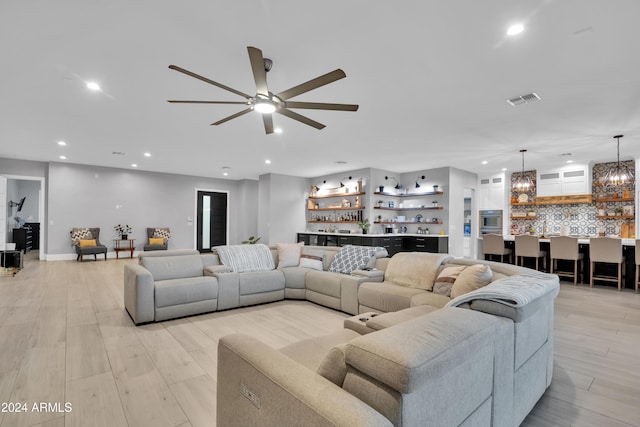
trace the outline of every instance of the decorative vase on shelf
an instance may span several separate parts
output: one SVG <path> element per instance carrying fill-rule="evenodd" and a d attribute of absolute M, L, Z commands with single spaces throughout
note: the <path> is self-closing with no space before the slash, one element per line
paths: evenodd
<path fill-rule="evenodd" d="M 128 234 L 122 234 L 121 237 L 122 240 L 128 240 Z"/>

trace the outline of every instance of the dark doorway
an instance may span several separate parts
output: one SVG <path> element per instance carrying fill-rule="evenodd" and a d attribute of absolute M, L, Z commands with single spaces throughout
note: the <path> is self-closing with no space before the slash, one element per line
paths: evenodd
<path fill-rule="evenodd" d="M 215 246 L 227 244 L 227 205 L 228 194 L 221 192 L 197 191 L 197 250 L 200 252 L 211 252 L 211 248 Z"/>

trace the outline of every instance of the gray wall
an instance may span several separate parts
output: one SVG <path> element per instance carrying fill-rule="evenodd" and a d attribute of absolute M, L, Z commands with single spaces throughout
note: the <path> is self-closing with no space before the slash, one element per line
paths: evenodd
<path fill-rule="evenodd" d="M 72 252 L 69 231 L 74 227 L 101 227 L 101 242 L 111 248 L 116 234 L 113 227 L 120 223 L 129 225 L 134 229 L 129 238 L 136 238 L 136 247 L 141 248 L 146 238 L 146 227 L 169 227 L 173 233 L 169 244 L 170 248 L 195 248 L 195 209 L 196 189 L 227 191 L 229 195 L 229 243 L 239 243 L 247 226 L 238 225 L 242 221 L 253 225 L 257 220 L 257 214 L 253 203 L 248 210 L 244 203 L 257 192 L 257 182 L 224 180 L 208 178 L 89 166 L 51 163 L 49 169 L 49 204 L 48 209 L 49 231 L 49 242 L 47 253 L 51 255 L 68 254 Z"/>
<path fill-rule="evenodd" d="M 260 193 L 260 204 L 258 224 L 258 234 L 261 238 L 261 243 L 272 244 L 296 241 L 296 231 L 304 231 L 306 223 L 305 211 L 306 207 L 305 201 L 310 187 L 310 179 L 276 174 L 260 175 L 259 183 Z"/>

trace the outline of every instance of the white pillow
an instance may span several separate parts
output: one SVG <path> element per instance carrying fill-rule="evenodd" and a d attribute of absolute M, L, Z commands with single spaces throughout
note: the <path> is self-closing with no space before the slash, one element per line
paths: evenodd
<path fill-rule="evenodd" d="M 320 250 L 316 250 L 303 247 L 301 252 L 300 259 L 299 267 L 304 267 L 316 270 L 323 271 L 323 267 L 324 251 Z"/>
<path fill-rule="evenodd" d="M 280 243 L 276 244 L 277 249 L 278 253 L 278 268 L 298 266 L 300 261 L 301 249 L 305 242 L 301 242 L 297 243 Z"/>

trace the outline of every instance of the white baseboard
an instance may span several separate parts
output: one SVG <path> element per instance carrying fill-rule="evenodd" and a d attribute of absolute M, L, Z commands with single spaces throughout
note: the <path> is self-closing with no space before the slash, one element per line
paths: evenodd
<path fill-rule="evenodd" d="M 76 260 L 78 254 L 72 253 L 68 253 L 64 254 L 45 254 L 45 261 L 61 261 Z M 121 252 L 119 255 L 119 259 L 130 259 L 129 252 Z M 107 259 L 116 259 L 116 252 L 107 252 Z M 104 254 L 98 254 L 96 259 L 100 260 L 100 259 L 104 260 Z M 141 251 L 134 251 L 133 258 L 135 259 Z M 89 254 L 86 258 L 90 257 Z"/>

